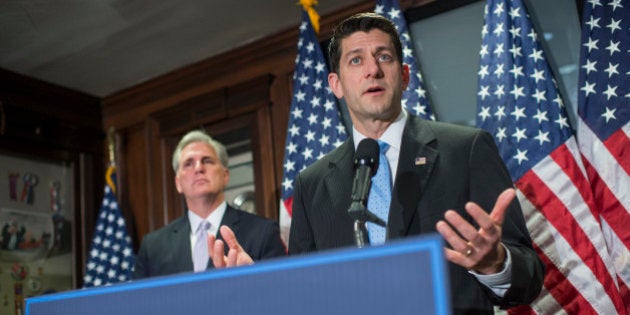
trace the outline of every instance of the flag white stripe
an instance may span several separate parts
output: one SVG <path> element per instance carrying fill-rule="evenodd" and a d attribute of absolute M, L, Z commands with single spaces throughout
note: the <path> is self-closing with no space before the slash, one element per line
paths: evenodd
<path fill-rule="evenodd" d="M 531 233 L 533 240 L 573 286 L 577 289 L 586 301 L 600 314 L 616 314 L 616 309 L 614 304 L 597 278 L 575 253 L 570 245 L 557 229 L 529 202 L 523 202 L 528 199 L 519 191 L 519 198 L 524 212 L 528 212 L 527 226 Z M 546 305 L 539 308 L 547 314 Z M 524 206 L 529 203 L 528 209 Z"/>
<path fill-rule="evenodd" d="M 618 275 L 620 279 L 624 282 L 627 287 L 630 287 L 630 253 L 614 231 L 608 224 L 605 220 L 602 220 L 602 229 L 604 237 L 606 240 L 609 247 L 609 251 Z"/>
<path fill-rule="evenodd" d="M 608 188 L 615 197 L 622 205 L 626 212 L 630 211 L 630 174 L 628 174 L 620 167 L 615 158 L 611 154 L 606 147 L 583 120 L 579 117 L 578 124 L 578 137 L 580 144 L 579 146 L 582 153 L 606 184 Z M 630 129 L 630 122 L 622 128 L 627 135 Z M 626 176 L 623 176 L 624 172 Z"/>

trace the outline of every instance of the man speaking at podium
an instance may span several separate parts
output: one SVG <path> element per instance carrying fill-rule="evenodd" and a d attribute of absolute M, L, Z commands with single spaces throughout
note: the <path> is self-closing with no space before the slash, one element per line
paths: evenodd
<path fill-rule="evenodd" d="M 329 48 L 330 72 L 329 85 L 337 97 L 345 99 L 353 125 L 353 135 L 341 146 L 300 173 L 295 183 L 292 223 L 289 241 L 289 255 L 354 245 L 355 241 L 353 219 L 348 215 L 353 187 L 353 157 L 359 143 L 365 138 L 378 139 L 385 156 L 375 175 L 383 171 L 386 175 L 387 195 L 372 202 L 373 189 L 366 207 L 386 222 L 386 228 L 369 226 L 369 242 L 373 245 L 408 236 L 439 231 L 449 245 L 444 254 L 449 262 L 452 307 L 455 314 L 492 314 L 494 304 L 506 308 L 532 302 L 542 288 L 544 267 L 532 247 L 519 204 L 515 197 L 511 179 L 501 159 L 491 136 L 483 130 L 423 120 L 403 111 L 401 104 L 402 93 L 409 83 L 409 68 L 402 64 L 401 44 L 394 24 L 378 14 L 364 13 L 348 18 L 336 27 Z M 384 214 L 378 207 L 384 203 Z"/>
<path fill-rule="evenodd" d="M 301 172 L 295 182 L 292 221 L 289 240 L 289 254 L 299 254 L 359 244 L 354 222 L 348 212 L 355 194 L 353 186 L 355 152 L 365 138 L 378 140 L 377 148 L 380 164 L 371 185 L 366 208 L 386 223 L 384 228 L 368 223 L 369 244 L 377 245 L 399 238 L 438 231 L 449 245 L 444 251 L 449 264 L 452 309 L 454 314 L 493 314 L 493 304 L 505 308 L 531 303 L 541 291 L 545 267 L 534 251 L 510 177 L 491 136 L 483 130 L 423 120 L 404 111 L 401 105 L 402 94 L 409 81 L 409 68 L 402 64 L 401 43 L 393 23 L 378 14 L 364 13 L 350 17 L 336 27 L 329 48 L 331 72 L 328 77 L 330 87 L 337 97 L 345 99 L 353 124 L 353 136 L 339 147 Z M 236 245 L 231 247 L 238 259 L 226 257 L 219 250 L 212 254 L 215 266 L 228 267 L 251 261 L 250 257 Z M 238 244 L 233 238 L 229 243 Z"/>

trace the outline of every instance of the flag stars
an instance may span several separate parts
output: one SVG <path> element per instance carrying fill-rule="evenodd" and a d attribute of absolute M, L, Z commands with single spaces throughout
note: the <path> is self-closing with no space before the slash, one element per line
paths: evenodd
<path fill-rule="evenodd" d="M 286 192 L 287 191 L 292 190 L 292 183 L 293 181 L 287 177 L 286 176 L 282 184 Z"/>
<path fill-rule="evenodd" d="M 535 100 L 536 98 L 537 103 L 541 104 L 541 101 L 545 101 L 547 100 L 545 94 L 546 91 L 544 90 L 540 90 L 536 89 L 534 94 L 532 96 Z"/>
<path fill-rule="evenodd" d="M 498 23 L 495 28 L 493 32 L 497 37 L 501 36 L 501 35 L 504 31 L 504 24 L 502 23 Z"/>
<path fill-rule="evenodd" d="M 292 114 L 296 120 L 297 119 L 302 118 L 302 116 L 303 110 L 296 107 L 292 112 Z"/>
<path fill-rule="evenodd" d="M 510 92 L 514 97 L 515 100 L 518 100 L 519 97 L 525 97 L 525 95 L 523 91 L 525 87 L 521 86 L 520 87 L 516 84 L 514 84 L 513 88 Z"/>
<path fill-rule="evenodd" d="M 621 28 L 619 25 L 622 20 L 618 20 L 616 21 L 615 19 L 611 18 L 611 23 L 605 26 L 611 30 L 611 34 L 614 34 L 615 30 L 621 30 Z"/>
<path fill-rule="evenodd" d="M 311 101 L 310 103 L 313 108 L 315 108 L 321 105 L 320 103 L 321 99 L 318 97 L 314 96 Z"/>
<path fill-rule="evenodd" d="M 490 107 L 483 107 L 482 105 L 480 113 L 477 115 L 481 117 L 482 121 L 484 121 L 489 117 L 491 116 L 490 111 Z"/>
<path fill-rule="evenodd" d="M 542 70 L 534 69 L 534 73 L 529 76 L 534 79 L 536 84 L 537 84 L 539 80 L 540 80 L 544 81 L 545 79 L 544 74 L 544 70 Z"/>
<path fill-rule="evenodd" d="M 496 69 L 495 69 L 494 73 L 497 78 L 500 78 L 504 73 L 504 64 L 502 63 L 500 64 L 498 64 Z"/>
<path fill-rule="evenodd" d="M 523 161 L 527 161 L 528 159 L 526 155 L 528 151 L 529 150 L 525 150 L 521 151 L 520 149 L 517 149 L 517 153 L 514 157 L 518 162 L 519 165 L 521 165 Z"/>
<path fill-rule="evenodd" d="M 538 133 L 539 134 L 535 137 L 533 138 L 538 141 L 539 141 L 539 145 L 542 146 L 545 142 L 549 142 L 550 144 L 549 133 L 550 132 L 544 132 L 541 130 L 539 130 Z"/>
<path fill-rule="evenodd" d="M 518 79 L 519 76 L 524 76 L 523 72 L 523 68 L 522 66 L 518 66 L 515 64 L 514 63 L 513 67 L 509 72 L 513 74 L 515 80 Z"/>
<path fill-rule="evenodd" d="M 506 132 L 506 128 L 504 127 L 499 127 L 497 130 L 497 134 L 496 132 L 495 137 L 500 141 L 498 142 L 502 142 L 507 136 Z"/>
<path fill-rule="evenodd" d="M 615 42 L 614 43 L 611 39 L 609 46 L 608 45 L 605 49 L 609 51 L 611 56 L 616 52 L 620 52 L 619 46 L 620 42 L 621 41 Z"/>
<path fill-rule="evenodd" d="M 613 74 L 619 74 L 618 70 L 617 69 L 619 65 L 618 63 L 614 65 L 613 64 L 609 62 L 609 64 L 608 68 L 604 70 L 604 71 L 608 73 L 609 78 L 611 78 Z"/>
<path fill-rule="evenodd" d="M 307 143 L 308 143 L 315 140 L 315 133 L 311 130 L 309 130 L 305 136 L 306 140 L 307 138 Z"/>
<path fill-rule="evenodd" d="M 319 140 L 321 146 L 324 147 L 328 145 L 329 145 L 329 136 L 325 135 L 327 134 L 322 134 L 322 135 Z"/>
<path fill-rule="evenodd" d="M 489 86 L 481 86 L 481 90 L 478 93 L 482 100 L 485 100 L 485 97 L 490 95 L 489 90 Z"/>
<path fill-rule="evenodd" d="M 299 80 L 301 85 L 306 85 L 308 83 L 309 77 L 304 74 L 303 74 L 297 79 Z"/>
<path fill-rule="evenodd" d="M 581 88 L 579 89 L 585 92 L 585 96 L 588 97 L 590 93 L 591 94 L 595 94 L 596 93 L 595 88 L 596 83 L 592 83 L 591 85 L 588 81 L 585 81 L 585 85 Z"/>
<path fill-rule="evenodd" d="M 504 12 L 503 3 L 498 3 L 493 12 L 496 16 L 499 16 Z"/>
<path fill-rule="evenodd" d="M 498 57 L 502 54 L 504 53 L 503 43 L 501 43 L 497 45 L 494 50 L 493 53 Z"/>
<path fill-rule="evenodd" d="M 608 107 L 606 107 L 606 111 L 600 116 L 603 117 L 606 119 L 606 123 L 607 123 L 612 119 L 617 119 L 615 115 L 616 110 L 615 108 L 611 109 Z"/>
<path fill-rule="evenodd" d="M 502 116 L 506 116 L 505 111 L 505 106 L 498 106 L 496 112 L 495 111 L 494 116 L 496 116 L 498 120 L 500 120 L 504 117 Z"/>
<path fill-rule="evenodd" d="M 525 108 L 523 107 L 519 107 L 517 106 L 512 113 L 509 114 L 513 116 L 517 122 L 520 118 L 524 118 L 526 117 L 525 112 L 524 114 Z"/>
<path fill-rule="evenodd" d="M 509 50 L 512 54 L 513 58 L 521 57 L 522 55 L 522 51 L 521 53 L 522 48 L 521 46 L 513 45 L 511 49 Z"/>
<path fill-rule="evenodd" d="M 488 71 L 489 65 L 482 65 L 481 67 L 480 65 L 480 71 L 479 69 L 478 74 L 483 80 L 489 73 Z"/>
<path fill-rule="evenodd" d="M 494 93 L 494 94 L 497 98 L 501 98 L 504 94 L 505 95 L 504 89 L 504 85 L 497 85 L 497 87 Z"/>
<path fill-rule="evenodd" d="M 554 121 L 558 125 L 561 130 L 566 127 L 567 128 L 569 128 L 569 123 L 568 125 L 567 117 L 566 117 L 561 114 L 557 115 L 559 116 L 558 119 Z"/>
<path fill-rule="evenodd" d="M 587 76 L 591 71 L 597 72 L 596 66 L 597 62 L 598 61 L 595 61 L 591 62 L 591 61 L 587 59 L 586 62 L 586 64 L 582 66 L 586 71 Z"/>
<path fill-rule="evenodd" d="M 599 24 L 600 18 L 594 19 L 594 16 L 591 16 L 589 21 L 585 22 L 585 24 L 589 25 L 590 29 L 593 30 L 594 28 L 598 28 L 600 27 Z"/>
<path fill-rule="evenodd" d="M 290 172 L 295 170 L 295 162 L 289 159 L 288 158 L 284 165 L 284 168 L 286 172 Z"/>
<path fill-rule="evenodd" d="M 305 148 L 302 154 L 304 159 L 304 160 L 308 160 L 313 158 L 312 153 L 313 155 L 313 150 L 310 148 Z M 306 166 L 307 165 L 303 166 L 306 167 Z"/>
<path fill-rule="evenodd" d="M 613 12 L 618 8 L 623 8 L 623 6 L 621 4 L 621 0 L 613 0 L 608 5 L 612 7 Z"/>
<path fill-rule="evenodd" d="M 519 141 L 523 139 L 527 139 L 527 137 L 525 134 L 525 133 L 527 129 L 525 128 L 521 129 L 517 127 L 515 132 L 512 135 L 512 137 L 516 138 L 516 142 L 518 143 Z"/>
<path fill-rule="evenodd" d="M 537 112 L 532 118 L 536 119 L 538 122 L 538 124 L 542 124 L 543 121 L 549 121 L 549 119 L 547 117 L 547 111 L 542 111 L 539 109 L 537 109 Z"/>
<path fill-rule="evenodd" d="M 543 51 L 535 48 L 534 47 L 533 51 L 528 57 L 533 59 L 534 63 L 535 63 L 540 60 L 544 60 L 543 56 L 542 55 Z"/>
<path fill-rule="evenodd" d="M 299 135 L 300 129 L 301 128 L 294 124 L 292 124 L 293 125 L 289 128 L 289 132 L 292 136 L 296 136 Z"/>
<path fill-rule="evenodd" d="M 598 49 L 597 44 L 599 40 L 594 40 L 591 38 L 589 38 L 588 42 L 582 45 L 588 48 L 588 52 L 590 53 L 593 49 L 597 50 Z"/>
<path fill-rule="evenodd" d="M 607 90 L 602 93 L 607 96 L 607 100 L 610 100 L 611 97 L 617 97 L 616 89 L 618 88 L 617 86 L 613 86 L 607 85 Z"/>
<path fill-rule="evenodd" d="M 520 32 L 521 29 L 519 27 L 513 26 L 512 26 L 509 31 L 512 35 L 514 37 L 521 37 Z"/>
<path fill-rule="evenodd" d="M 315 113 L 311 113 L 308 118 L 309 124 L 310 125 L 316 124 L 318 121 L 318 117 Z"/>
<path fill-rule="evenodd" d="M 483 58 L 489 53 L 488 50 L 488 45 L 482 45 L 481 48 L 480 52 L 480 56 Z"/>
<path fill-rule="evenodd" d="M 510 12 L 509 14 L 510 16 L 513 20 L 517 18 L 521 17 L 520 12 L 520 8 L 516 7 L 512 7 L 514 8 L 510 8 Z"/>

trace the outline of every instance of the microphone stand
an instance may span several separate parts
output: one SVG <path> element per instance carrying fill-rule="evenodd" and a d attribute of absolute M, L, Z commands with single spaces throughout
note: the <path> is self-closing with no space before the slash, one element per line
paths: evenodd
<path fill-rule="evenodd" d="M 355 244 L 358 248 L 362 248 L 368 246 L 369 244 L 368 232 L 366 226 L 366 222 L 370 222 L 380 225 L 378 226 L 387 227 L 384 221 L 368 210 L 364 203 L 360 200 L 355 200 L 357 201 L 353 201 L 348 211 L 350 217 L 354 219 L 354 230 Z"/>

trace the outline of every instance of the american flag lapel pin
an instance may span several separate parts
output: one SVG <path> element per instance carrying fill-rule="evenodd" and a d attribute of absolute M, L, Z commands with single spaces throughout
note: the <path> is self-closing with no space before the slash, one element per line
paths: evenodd
<path fill-rule="evenodd" d="M 416 157 L 415 160 L 415 165 L 425 165 L 426 163 L 426 157 Z"/>

